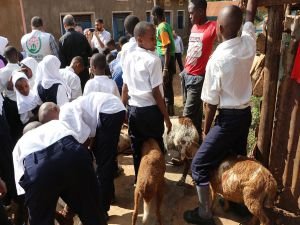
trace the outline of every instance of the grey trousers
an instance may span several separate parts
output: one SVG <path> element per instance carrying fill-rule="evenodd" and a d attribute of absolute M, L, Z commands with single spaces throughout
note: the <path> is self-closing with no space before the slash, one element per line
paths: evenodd
<path fill-rule="evenodd" d="M 183 112 L 183 116 L 189 117 L 191 119 L 199 134 L 201 137 L 202 129 L 203 106 L 203 103 L 201 99 L 201 96 L 202 88 L 204 80 L 204 75 L 195 76 L 193 75 L 189 75 L 184 71 L 180 74 L 181 78 L 182 93 L 183 99 L 183 104 L 184 108 Z"/>

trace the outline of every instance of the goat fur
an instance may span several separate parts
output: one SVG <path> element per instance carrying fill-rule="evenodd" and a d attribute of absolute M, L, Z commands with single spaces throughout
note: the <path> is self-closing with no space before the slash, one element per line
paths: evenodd
<path fill-rule="evenodd" d="M 132 217 L 132 225 L 136 224 L 140 199 L 143 199 L 144 209 L 143 224 L 148 225 L 152 224 L 156 224 L 162 225 L 160 210 L 161 205 L 163 197 L 165 180 L 164 179 L 164 175 L 166 168 L 165 163 L 164 156 L 162 152 L 159 147 L 158 143 L 153 139 L 149 139 L 143 143 L 142 150 L 142 156 L 139 169 L 138 174 L 134 196 L 134 209 Z M 154 218 L 156 213 L 156 219 Z"/>

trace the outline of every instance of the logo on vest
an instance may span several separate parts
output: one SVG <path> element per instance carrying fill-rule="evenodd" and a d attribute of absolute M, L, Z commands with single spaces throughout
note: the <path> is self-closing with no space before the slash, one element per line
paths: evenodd
<path fill-rule="evenodd" d="M 34 36 L 30 38 L 26 43 L 27 50 L 31 53 L 34 54 L 38 53 L 40 50 L 42 45 L 41 40 L 41 38 L 39 37 Z"/>

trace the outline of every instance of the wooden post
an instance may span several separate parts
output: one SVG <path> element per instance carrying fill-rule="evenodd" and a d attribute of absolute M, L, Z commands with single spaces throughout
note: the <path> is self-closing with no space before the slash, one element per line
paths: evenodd
<path fill-rule="evenodd" d="M 284 11 L 283 6 L 273 6 L 269 8 L 268 15 L 267 29 L 268 31 L 266 56 L 264 72 L 264 83 L 263 98 L 261 115 L 259 127 L 258 141 L 257 144 L 258 150 L 257 159 L 261 161 L 267 167 L 269 163 L 269 156 L 272 133 L 274 115 L 276 99 L 278 78 L 280 57 L 280 49 L 282 36 L 284 15 Z"/>

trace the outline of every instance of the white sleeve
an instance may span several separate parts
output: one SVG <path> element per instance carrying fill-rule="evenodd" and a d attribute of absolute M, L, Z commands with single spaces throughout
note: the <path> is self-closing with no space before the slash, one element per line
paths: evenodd
<path fill-rule="evenodd" d="M 73 100 L 81 96 L 82 96 L 81 83 L 79 78 L 78 76 L 78 80 L 77 77 L 73 79 L 71 84 L 70 87 L 72 92 L 71 93 L 71 99 Z"/>
<path fill-rule="evenodd" d="M 88 95 L 91 91 L 90 88 L 91 90 L 90 85 L 91 87 L 90 83 L 91 84 L 90 80 L 88 81 L 86 82 L 88 83 L 86 83 L 84 88 L 83 95 L 84 96 Z"/>
<path fill-rule="evenodd" d="M 117 86 L 115 81 L 112 80 L 114 85 L 114 88 L 113 93 L 116 97 L 120 98 L 120 94 Z"/>
<path fill-rule="evenodd" d="M 149 70 L 150 74 L 150 82 L 152 89 L 162 84 L 163 82 L 162 66 L 161 63 L 160 59 L 157 57 L 152 63 L 148 65 Z"/>
<path fill-rule="evenodd" d="M 212 105 L 218 105 L 220 100 L 221 84 L 221 79 L 222 71 L 218 64 L 216 63 L 212 63 L 207 67 L 207 71 L 205 76 L 203 85 L 202 89 L 201 98 L 203 101 Z"/>
<path fill-rule="evenodd" d="M 60 106 L 64 105 L 65 103 L 69 102 L 69 101 L 66 90 L 65 89 L 63 85 L 59 85 L 57 91 L 57 98 L 56 96 L 57 101 L 57 105 Z"/>

